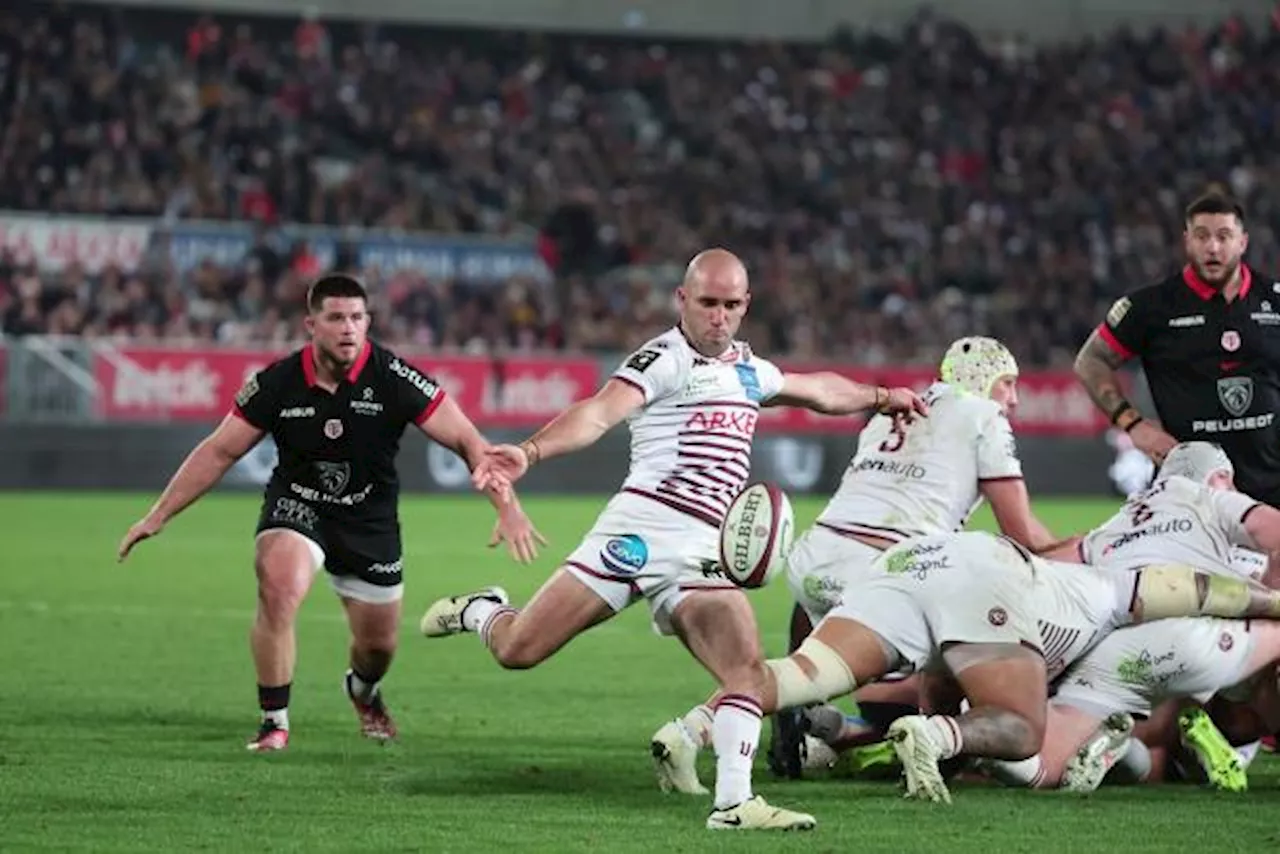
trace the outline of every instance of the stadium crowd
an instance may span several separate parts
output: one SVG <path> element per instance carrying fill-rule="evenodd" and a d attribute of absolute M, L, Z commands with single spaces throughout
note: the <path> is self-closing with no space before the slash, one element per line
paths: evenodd
<path fill-rule="evenodd" d="M 1152 279 L 1177 261 L 1181 207 L 1210 182 L 1222 182 L 1247 205 L 1254 266 L 1275 268 L 1280 164 L 1272 149 L 1280 118 L 1280 28 L 1227 20 L 1217 27 L 1038 46 L 1012 36 L 984 37 L 924 12 L 901 33 L 841 32 L 822 45 L 704 43 L 352 26 L 315 20 L 197 18 L 179 13 L 5 4 L 0 28 L 0 209 L 259 221 L 264 238 L 242 264 L 176 273 L 159 246 L 135 273 L 49 275 L 0 257 L 0 314 L 6 334 L 52 333 L 254 341 L 296 336 L 300 294 L 316 263 L 305 246 L 271 244 L 273 225 L 292 221 L 531 238 L 555 272 L 552 288 L 524 280 L 479 284 L 431 280 L 416 270 L 367 270 L 384 341 L 475 350 L 518 348 L 625 349 L 667 324 L 671 271 L 704 245 L 725 244 L 751 262 L 756 301 L 744 332 L 767 351 L 868 363 L 936 361 L 938 344 L 968 332 L 999 335 L 1027 365 L 1065 364 L 1116 293 Z"/>

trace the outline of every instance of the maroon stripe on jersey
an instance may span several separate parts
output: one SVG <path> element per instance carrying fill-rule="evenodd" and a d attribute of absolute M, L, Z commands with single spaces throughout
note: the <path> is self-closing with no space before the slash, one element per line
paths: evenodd
<path fill-rule="evenodd" d="M 1001 476 L 995 477 L 979 478 L 979 483 L 987 483 L 1013 481 L 1020 481 L 1024 480 L 1024 477 L 1020 475 L 1013 475 L 1011 476 Z"/>
<path fill-rule="evenodd" d="M 445 393 L 443 389 L 437 389 L 435 396 L 429 400 L 424 408 L 414 421 L 417 425 L 423 425 L 430 417 L 445 398 Z"/>
<path fill-rule="evenodd" d="M 615 379 L 638 390 L 646 401 L 648 400 L 648 395 L 643 387 L 638 383 L 633 380 L 621 376 L 613 375 L 610 379 Z"/>
<path fill-rule="evenodd" d="M 759 409 L 759 404 L 752 402 L 711 400 L 709 401 L 695 401 L 676 404 L 676 408 L 707 407 L 725 407 L 749 409 L 754 411 Z"/>
<path fill-rule="evenodd" d="M 1242 515 L 1240 519 L 1240 523 L 1241 525 L 1245 524 L 1250 515 L 1256 510 L 1263 506 L 1261 503 L 1255 503 L 1248 508 Z"/>
<path fill-rule="evenodd" d="M 682 445 L 679 445 L 677 451 L 678 458 L 683 458 L 708 461 L 715 463 L 728 463 L 741 460 L 734 459 L 747 456 L 742 452 L 735 452 L 733 456 L 729 456 L 706 453 L 695 450 L 688 449 Z"/>
<path fill-rule="evenodd" d="M 728 440 L 737 442 L 747 447 L 751 446 L 752 440 L 752 436 L 744 436 L 740 434 L 706 430 L 681 430 L 676 435 L 682 440 L 696 438 L 703 438 Z"/>
<path fill-rule="evenodd" d="M 713 449 L 721 451 L 728 455 L 735 456 L 745 455 L 749 457 L 748 447 L 723 444 L 719 442 L 698 438 L 681 436 L 678 441 L 678 447 Z"/>
<path fill-rule="evenodd" d="M 728 496 L 708 494 L 704 489 L 696 491 L 681 489 L 678 484 L 673 484 L 664 482 L 654 488 L 654 494 L 680 502 L 688 508 L 699 510 L 710 518 L 716 519 L 717 528 L 722 521 L 732 499 Z"/>
<path fill-rule="evenodd" d="M 699 469 L 682 469 L 672 473 L 665 480 L 672 481 L 677 480 L 692 484 L 700 489 L 716 491 L 724 490 L 736 492 L 742 485 L 742 479 L 731 480 L 712 474 L 713 469 Z M 689 476 L 704 477 L 714 485 L 699 483 L 689 480 Z"/>
<path fill-rule="evenodd" d="M 900 540 L 911 538 L 911 534 L 896 529 L 855 523 L 850 523 L 846 525 L 839 525 L 820 521 L 815 524 L 839 534 L 847 536 L 853 534 L 876 536 L 883 539 Z"/>
<path fill-rule="evenodd" d="M 635 487 L 623 487 L 622 492 L 634 494 L 662 504 L 668 507 L 698 520 L 716 528 L 720 526 L 722 519 L 710 512 L 684 503 L 675 501 L 665 496 Z"/>

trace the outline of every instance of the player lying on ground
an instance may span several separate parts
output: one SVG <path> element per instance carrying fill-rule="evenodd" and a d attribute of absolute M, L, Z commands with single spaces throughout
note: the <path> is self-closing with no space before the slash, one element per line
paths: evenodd
<path fill-rule="evenodd" d="M 1114 731 L 1109 738 L 1089 738 L 1095 728 L 1088 715 L 1105 718 L 1113 712 L 1144 716 L 1162 699 L 1207 696 L 1236 683 L 1271 660 L 1270 626 L 1246 635 L 1244 625 L 1174 620 L 1118 631 L 1083 658 L 1066 678 L 1057 698 L 1074 700 L 1052 720 L 1041 760 L 1031 759 L 1017 767 L 997 768 L 1002 777 L 1023 784 L 1056 785 L 1064 772 L 1064 763 L 1088 740 L 1067 780 L 1070 789 L 1097 785 L 1108 742 L 1127 737 L 1127 732 Z M 1273 558 L 1280 553 L 1280 511 L 1234 490 L 1234 466 L 1218 446 L 1203 442 L 1179 443 L 1168 454 L 1151 487 L 1128 499 L 1117 514 L 1081 539 L 1074 557 L 1104 570 L 1127 571 L 1158 563 L 1185 565 L 1214 575 L 1235 576 L 1235 549 L 1256 550 Z M 1238 778 L 1239 767 L 1210 768 L 1210 777 Z M 1256 642 L 1260 660 L 1249 657 Z M 1273 581 L 1275 573 L 1268 569 L 1263 581 Z"/>
<path fill-rule="evenodd" d="M 799 707 L 837 697 L 895 670 L 943 666 L 972 706 L 962 715 L 907 716 L 894 722 L 888 733 L 906 775 L 909 797 L 950 800 L 937 763 L 960 754 L 1014 760 L 1034 756 L 1043 741 L 1047 683 L 1118 625 L 1179 616 L 1280 616 L 1280 593 L 1252 588 L 1243 581 L 1199 573 L 1182 566 L 1154 566 L 1131 573 L 1039 559 L 1007 539 L 979 532 L 916 539 L 890 549 L 881 558 L 883 572 L 830 612 L 798 650 L 785 659 L 766 661 L 764 712 Z"/>
<path fill-rule="evenodd" d="M 911 421 L 880 414 L 870 419 L 860 434 L 857 449 L 835 495 L 810 529 L 798 538 L 787 559 L 787 580 L 795 601 L 791 626 L 791 652 L 809 635 L 813 625 L 839 603 L 845 590 L 856 590 L 869 576 L 883 550 L 911 538 L 961 530 L 985 497 L 989 500 L 1002 532 L 1035 551 L 1053 544 L 1053 536 L 1032 512 L 1008 416 L 1017 405 L 1017 362 L 1005 346 L 992 338 L 966 337 L 953 342 L 940 363 L 939 380 L 923 394 L 931 416 Z M 705 702 L 660 728 L 651 741 L 660 787 L 692 794 L 706 793 L 695 772 L 697 751 L 711 746 L 711 708 Z M 876 703 L 875 694 L 885 697 L 885 682 L 859 692 L 859 707 L 876 721 L 867 725 L 845 724 L 844 715 L 837 712 L 842 727 L 831 746 L 839 749 L 880 739 L 902 703 Z M 797 778 L 802 769 L 796 715 L 774 715 L 769 765 L 778 773 Z M 917 683 L 910 678 L 894 684 L 914 701 Z"/>
<path fill-rule="evenodd" d="M 404 429 L 410 423 L 474 467 L 490 446 L 459 407 L 436 382 L 367 338 L 370 320 L 364 286 L 346 275 L 329 275 L 314 283 L 307 297 L 309 345 L 255 373 L 238 393 L 233 409 L 212 434 L 191 452 L 147 515 L 129 529 L 118 550 L 122 561 L 138 541 L 157 535 L 171 519 L 217 484 L 233 464 L 271 432 L 279 449 L 279 461 L 266 488 L 255 543 L 258 606 L 251 637 L 262 717 L 258 734 L 247 747 L 260 751 L 285 749 L 289 736 L 288 708 L 296 656 L 295 618 L 321 564 L 345 609 L 351 633 L 350 663 L 343 685 L 360 718 L 363 735 L 376 740 L 390 740 L 396 732 L 379 687 L 396 651 L 403 585 L 395 455 Z M 498 514 L 493 543 L 506 540 L 513 556 L 525 563 L 535 558 L 537 535 L 513 495 L 490 494 Z"/>
<path fill-rule="evenodd" d="M 1142 742 L 1133 737 L 1134 718 L 1145 719 L 1166 700 L 1190 700 L 1205 704 L 1212 696 L 1244 684 L 1252 695 L 1254 676 L 1269 676 L 1274 695 L 1274 672 L 1280 660 L 1280 622 L 1196 618 L 1164 620 L 1114 631 L 1066 673 L 1050 703 L 1044 746 L 1038 755 L 1018 763 L 1000 763 L 991 769 L 997 777 L 1008 784 L 1086 792 L 1096 789 L 1113 766 L 1127 758 L 1131 776 L 1144 781 L 1151 774 L 1151 761 Z M 1214 788 L 1241 792 L 1248 784 L 1241 760 L 1205 714 L 1189 708 L 1179 718 L 1184 742 L 1195 754 Z M 1280 728 L 1280 718 L 1272 708 L 1269 717 L 1274 731 Z"/>
<path fill-rule="evenodd" d="M 648 601 L 656 627 L 664 634 L 675 633 L 724 690 L 710 725 L 718 762 L 715 801 L 708 828 L 812 828 L 813 816 L 771 807 L 752 793 L 750 772 L 760 733 L 763 655 L 753 612 L 744 593 L 723 576 L 719 564 L 719 528 L 731 501 L 745 486 L 758 413 L 761 405 L 795 405 L 830 414 L 851 414 L 873 409 L 921 416 L 927 407 L 911 390 L 866 387 L 835 374 L 785 374 L 734 338 L 750 301 L 746 269 L 733 254 L 713 248 L 694 257 L 677 292 L 679 324 L 632 354 L 593 398 L 573 405 L 522 445 L 496 447 L 475 471 L 475 483 L 481 487 L 516 482 L 534 463 L 587 447 L 624 419 L 631 425 L 632 466 L 620 492 L 611 499 L 582 543 L 522 610 L 509 606 L 505 592 L 495 588 L 437 601 L 423 615 L 422 630 L 428 637 L 475 631 L 504 668 L 529 668 L 545 660 L 573 638 L 642 598 Z"/>

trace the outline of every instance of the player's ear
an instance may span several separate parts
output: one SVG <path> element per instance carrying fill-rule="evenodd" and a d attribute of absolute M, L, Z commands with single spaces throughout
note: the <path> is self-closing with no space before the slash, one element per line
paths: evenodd
<path fill-rule="evenodd" d="M 309 336 L 314 335 L 315 325 L 314 317 L 309 311 L 304 317 L 304 328 Z"/>
<path fill-rule="evenodd" d="M 678 305 L 682 307 L 687 303 L 688 298 L 686 290 L 683 286 L 678 286 L 675 291 L 677 302 Z"/>

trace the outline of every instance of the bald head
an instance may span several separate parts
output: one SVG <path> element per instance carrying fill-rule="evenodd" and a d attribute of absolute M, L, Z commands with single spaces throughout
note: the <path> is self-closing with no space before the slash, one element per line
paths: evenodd
<path fill-rule="evenodd" d="M 748 285 L 747 271 L 741 260 L 733 253 L 721 248 L 711 248 L 698 253 L 688 264 L 683 281 L 684 288 L 712 283 L 721 283 L 731 285 L 740 285 L 744 292 Z"/>
<path fill-rule="evenodd" d="M 727 349 L 736 335 L 750 300 L 747 271 L 741 260 L 731 252 L 720 248 L 712 248 L 699 253 L 689 263 L 682 284 L 677 290 L 681 319 L 681 326 L 689 340 L 698 351 L 709 356 L 719 355 Z"/>

